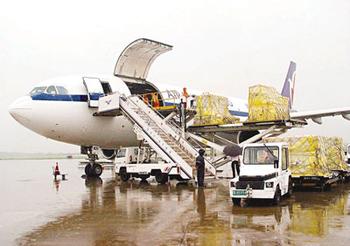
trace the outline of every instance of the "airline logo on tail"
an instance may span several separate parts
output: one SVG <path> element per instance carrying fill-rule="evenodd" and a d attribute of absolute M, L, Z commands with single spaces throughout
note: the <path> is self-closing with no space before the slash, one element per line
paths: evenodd
<path fill-rule="evenodd" d="M 294 92 L 296 71 L 296 63 L 292 61 L 291 60 L 290 64 L 286 78 L 284 84 L 281 94 L 281 95 L 289 98 L 289 108 L 292 108 L 294 96 Z"/>

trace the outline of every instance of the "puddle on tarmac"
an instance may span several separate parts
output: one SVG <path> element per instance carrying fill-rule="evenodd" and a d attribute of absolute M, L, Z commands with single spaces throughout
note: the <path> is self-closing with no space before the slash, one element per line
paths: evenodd
<path fill-rule="evenodd" d="M 219 180 L 212 188 L 200 189 L 184 185 L 162 185 L 142 183 L 135 181 L 124 183 L 111 178 L 110 172 L 101 179 L 82 180 L 80 177 L 82 170 L 78 169 L 76 161 L 71 160 L 62 165 L 70 171 L 69 181 L 52 183 L 52 179 L 46 182 L 41 182 L 36 177 L 32 177 L 30 182 L 13 183 L 15 187 L 25 185 L 28 190 L 32 190 L 32 198 L 21 204 L 28 206 L 14 205 L 12 213 L 17 213 L 16 218 L 22 213 L 24 218 L 11 223 L 1 222 L 0 242 L 5 237 L 5 241 L 22 245 L 181 245 L 317 245 L 323 244 L 347 245 L 350 240 L 350 207 L 349 199 L 350 185 L 339 185 L 330 192 L 295 192 L 291 198 L 283 200 L 280 206 L 271 206 L 267 203 L 250 204 L 247 208 L 233 207 L 228 194 L 227 180 Z M 21 230 L 14 234 L 14 238 L 4 236 L 19 225 L 23 225 Z M 11 217 L 8 213 L 10 209 L 5 206 L 1 213 L 0 218 Z M 20 198 L 6 193 L 16 200 Z M 39 165 L 29 162 L 28 166 Z M 31 205 L 39 203 L 38 207 Z"/>

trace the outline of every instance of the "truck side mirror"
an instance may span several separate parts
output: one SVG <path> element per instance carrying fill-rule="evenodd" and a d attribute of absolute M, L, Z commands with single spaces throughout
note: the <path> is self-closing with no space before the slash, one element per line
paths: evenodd
<path fill-rule="evenodd" d="M 274 168 L 276 168 L 277 169 L 279 165 L 277 164 L 279 164 L 279 160 L 277 159 L 275 160 L 274 160 L 273 164 L 274 162 Z"/>

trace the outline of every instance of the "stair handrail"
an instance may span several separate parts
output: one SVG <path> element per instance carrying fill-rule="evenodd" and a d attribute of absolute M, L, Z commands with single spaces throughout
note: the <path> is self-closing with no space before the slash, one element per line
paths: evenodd
<path fill-rule="evenodd" d="M 175 139 L 182 145 L 186 145 L 191 149 L 192 153 L 189 153 L 194 157 L 195 157 L 199 155 L 199 154 L 198 150 L 187 141 L 186 137 L 183 137 L 181 133 L 182 133 L 182 131 L 178 126 L 173 124 L 171 125 L 166 121 L 164 120 L 164 116 L 162 115 L 151 107 L 146 103 L 144 101 L 142 97 L 138 95 L 132 95 L 128 97 L 131 98 L 137 98 L 146 106 L 153 112 L 157 115 L 159 115 L 165 125 L 166 125 L 176 134 L 176 138 Z M 214 165 L 206 158 L 205 157 L 205 162 L 207 163 L 209 167 L 208 169 L 215 175 L 216 175 L 216 169 Z M 133 100 L 128 100 L 131 101 L 136 107 L 140 107 L 140 106 L 136 104 Z M 176 128 L 174 130 L 172 127 L 172 126 Z M 156 124 L 157 124 L 157 122 L 153 120 Z M 185 148 L 187 147 L 185 146 L 184 146 Z"/>

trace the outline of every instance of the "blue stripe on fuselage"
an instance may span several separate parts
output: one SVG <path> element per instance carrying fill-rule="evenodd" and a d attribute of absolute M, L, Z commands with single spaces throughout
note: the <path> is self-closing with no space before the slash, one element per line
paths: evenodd
<path fill-rule="evenodd" d="M 60 94 L 56 94 L 58 95 L 43 93 L 38 93 L 40 94 L 35 94 L 31 96 L 32 100 L 36 100 L 55 101 L 68 101 L 83 102 L 87 102 L 88 100 L 88 95 L 72 95 L 64 94 L 66 95 Z M 98 100 L 100 96 L 103 96 L 103 94 L 95 93 L 91 94 L 90 95 L 90 99 L 93 100 Z"/>
<path fill-rule="evenodd" d="M 246 112 L 231 110 L 229 110 L 230 114 L 235 116 L 242 117 L 248 117 L 248 113 Z"/>
<path fill-rule="evenodd" d="M 57 101 L 66 101 L 83 102 L 87 102 L 88 100 L 88 95 L 67 95 L 69 94 L 63 95 L 56 95 L 44 93 L 39 93 L 41 94 L 36 94 L 31 96 L 32 100 L 36 100 Z M 239 111 L 233 110 L 229 110 L 230 114 L 235 116 L 242 117 L 248 117 L 248 113 L 246 112 Z M 91 101 L 92 100 L 98 100 L 99 97 L 103 95 L 104 94 L 92 93 L 94 94 L 90 94 Z M 165 102 L 165 106 L 170 106 L 174 105 L 178 106 L 178 104 L 170 102 Z"/>

